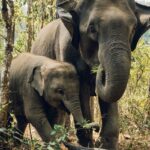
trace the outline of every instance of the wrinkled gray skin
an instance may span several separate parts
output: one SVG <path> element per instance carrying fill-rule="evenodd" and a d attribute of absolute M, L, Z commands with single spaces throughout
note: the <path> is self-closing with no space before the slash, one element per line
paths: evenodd
<path fill-rule="evenodd" d="M 17 121 L 17 129 L 23 133 L 27 124 L 27 123 L 31 123 L 37 130 L 39 134 L 44 141 L 49 142 L 50 140 L 50 134 L 51 128 L 54 124 L 58 124 L 63 125 L 66 113 L 71 112 L 78 123 L 82 124 L 84 120 L 81 110 L 79 98 L 79 85 L 78 76 L 74 67 L 70 64 L 64 62 L 60 62 L 47 58 L 43 56 L 36 56 L 32 54 L 25 53 L 20 55 L 14 59 L 11 65 L 10 72 L 10 93 L 11 91 L 10 97 L 13 104 L 13 108 Z"/>
<path fill-rule="evenodd" d="M 89 103 L 90 96 L 95 95 L 94 88 L 96 84 L 96 94 L 98 95 L 102 118 L 102 129 L 100 135 L 100 140 L 97 141 L 96 146 L 99 147 L 111 149 L 118 149 L 118 143 L 117 145 L 119 131 L 118 118 L 118 109 L 117 100 L 119 100 L 124 93 L 128 80 L 130 71 L 131 59 L 131 50 L 135 49 L 138 41 L 142 34 L 150 28 L 150 9 L 134 3 L 134 0 L 81 0 L 77 5 L 76 9 L 72 12 L 73 18 L 77 26 L 69 24 L 66 22 L 59 19 L 50 23 L 44 28 L 40 32 L 37 39 L 33 45 L 31 52 L 40 55 L 44 55 L 51 58 L 72 63 L 76 68 L 80 78 L 80 99 L 84 117 L 90 121 L 91 117 Z M 77 132 L 80 144 L 87 146 L 90 142 L 92 137 L 90 133 L 82 131 Z M 96 65 L 98 66 L 98 71 L 96 75 L 90 73 L 91 68 Z"/>

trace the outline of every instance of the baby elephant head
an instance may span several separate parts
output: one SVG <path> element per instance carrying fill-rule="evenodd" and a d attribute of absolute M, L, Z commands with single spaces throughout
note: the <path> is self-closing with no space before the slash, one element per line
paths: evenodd
<path fill-rule="evenodd" d="M 46 65 L 35 67 L 32 72 L 30 76 L 29 82 L 31 85 L 31 87 L 35 89 L 39 95 L 40 96 L 44 98 L 47 103 L 54 107 L 65 106 L 66 109 L 73 114 L 74 117 L 77 122 L 81 123 L 84 121 L 83 116 L 81 110 L 79 96 L 79 85 L 78 76 L 74 67 L 71 65 L 67 63 L 58 63 L 56 64 Z"/>

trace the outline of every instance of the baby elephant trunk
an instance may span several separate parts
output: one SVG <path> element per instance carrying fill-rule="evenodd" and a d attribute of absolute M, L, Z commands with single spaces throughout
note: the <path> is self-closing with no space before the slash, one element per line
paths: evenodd
<path fill-rule="evenodd" d="M 74 118 L 75 121 L 80 124 L 83 124 L 84 120 L 85 121 L 83 117 L 83 115 L 81 109 L 80 102 L 78 98 L 72 98 L 72 100 L 70 100 L 64 103 L 67 108 L 72 114 Z"/>
<path fill-rule="evenodd" d="M 72 114 L 74 118 L 74 119 L 77 123 L 80 127 L 81 126 L 86 129 L 92 129 L 94 128 L 96 132 L 98 132 L 100 128 L 99 129 L 99 124 L 93 122 L 91 123 L 87 123 L 83 116 L 81 109 L 81 107 L 79 99 L 75 99 L 73 100 L 72 98 L 71 103 L 67 102 L 69 103 L 64 103 L 65 105 Z"/>

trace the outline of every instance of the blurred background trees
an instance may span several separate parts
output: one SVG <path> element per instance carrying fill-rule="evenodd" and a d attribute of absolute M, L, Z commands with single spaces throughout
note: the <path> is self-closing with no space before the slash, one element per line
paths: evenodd
<path fill-rule="evenodd" d="M 4 58 L 3 62 L 4 68 L 2 72 L 0 78 L 1 76 L 1 82 L 0 105 L 0 127 L 6 127 L 7 120 L 7 116 L 9 101 L 9 90 L 8 86 L 9 82 L 9 70 L 11 63 L 12 59 L 12 55 L 14 42 L 15 26 L 14 15 L 14 5 L 13 1 L 7 0 L 9 1 L 3 0 L 2 1 L 2 9 L 1 9 L 3 21 L 6 29 L 5 41 L 5 45 Z"/>
<path fill-rule="evenodd" d="M 32 42 L 33 41 L 36 34 L 44 25 L 52 20 L 53 20 L 55 12 L 55 1 L 53 0 L 40 1 L 24 0 L 25 1 L 16 0 L 15 2 L 12 0 L 2 0 L 0 7 L 1 11 L 0 18 L 0 63 L 3 64 L 3 73 L 1 70 L 1 104 L 7 106 L 8 96 L 8 87 L 7 89 L 9 78 L 9 69 L 11 62 L 12 56 L 11 52 L 12 52 L 14 48 L 14 52 L 13 55 L 16 55 L 21 52 L 25 51 L 29 52 L 31 48 Z M 6 114 L 3 116 L 2 114 L 1 117 L 0 121 L 1 123 L 4 118 L 5 121 Z M 3 106 L 1 106 L 1 110 Z M 6 106 L 5 109 L 7 109 Z"/>
<path fill-rule="evenodd" d="M 141 149 L 145 150 L 150 149 L 150 134 L 149 136 L 150 130 L 150 31 L 148 31 L 141 40 L 138 44 L 137 48 L 132 54 L 132 66 L 130 75 L 130 79 L 128 83 L 128 86 L 124 95 L 119 103 L 120 107 L 119 106 L 120 116 L 120 127 L 121 125 L 120 133 L 121 131 L 120 138 L 120 144 L 123 150 L 127 149 L 136 150 Z M 55 19 L 55 0 L 43 0 L 39 1 L 35 0 L 14 0 L 16 1 L 8 0 L 2 0 L 7 2 L 7 4 L 14 2 L 14 6 L 8 5 L 9 15 L 11 11 L 14 7 L 14 12 L 10 18 L 12 22 L 11 29 L 13 29 L 11 35 L 11 46 L 8 51 L 7 51 L 8 47 L 8 43 L 10 44 L 9 37 L 6 26 L 6 21 L 2 15 L 4 13 L 0 13 L 0 71 L 3 65 L 7 69 L 10 67 L 6 67 L 6 61 L 9 57 L 11 62 L 11 54 L 6 52 L 14 50 L 13 51 L 13 56 L 14 56 L 25 51 L 30 51 L 32 43 L 40 29 L 44 26 L 51 21 Z M 93 120 L 100 122 L 99 107 L 95 97 L 91 105 L 94 105 L 94 110 L 92 107 L 93 116 Z M 2 98 L 2 92 L 0 89 L 0 101 Z M 0 8 L 2 11 L 2 3 L 1 1 Z"/>

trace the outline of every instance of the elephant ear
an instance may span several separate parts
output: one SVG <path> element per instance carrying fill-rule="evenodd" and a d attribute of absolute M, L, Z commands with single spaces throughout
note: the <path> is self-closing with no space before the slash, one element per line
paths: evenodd
<path fill-rule="evenodd" d="M 70 33 L 72 36 L 73 32 L 73 28 L 72 25 L 73 17 L 71 13 L 73 10 L 74 12 L 75 6 L 76 8 L 77 2 L 74 0 L 68 0 L 62 1 L 58 0 L 56 1 L 57 13 L 57 17 L 61 18 L 62 21 L 67 29 Z"/>
<path fill-rule="evenodd" d="M 137 19 L 137 26 L 135 32 L 135 34 L 132 41 L 131 45 L 131 49 L 133 50 L 135 49 L 138 42 L 138 41 L 143 34 L 150 28 L 150 7 L 146 6 L 136 3 L 135 11 Z"/>
<path fill-rule="evenodd" d="M 80 36 L 79 31 L 79 18 L 77 14 L 73 9 L 72 11 L 70 11 L 71 18 L 70 21 L 66 20 L 65 18 L 61 18 L 62 21 L 69 34 L 68 37 L 69 39 L 70 37 L 70 41 L 71 40 L 74 47 L 78 47 L 79 43 L 79 34 Z"/>
<path fill-rule="evenodd" d="M 44 79 L 41 72 L 41 67 L 37 67 L 33 68 L 29 74 L 28 81 L 29 84 L 30 82 L 31 86 L 32 87 L 40 94 L 38 95 L 42 96 L 43 95 L 44 87 Z"/>

